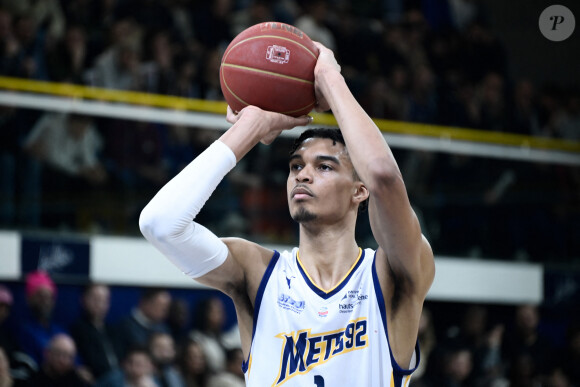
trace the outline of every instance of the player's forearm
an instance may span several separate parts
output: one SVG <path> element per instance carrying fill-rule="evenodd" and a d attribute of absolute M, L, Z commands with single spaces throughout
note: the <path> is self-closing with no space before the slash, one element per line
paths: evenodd
<path fill-rule="evenodd" d="M 201 276 L 221 265 L 225 260 L 228 254 L 228 248 L 216 236 L 204 227 L 193 221 L 209 197 L 224 177 L 235 165 L 235 157 L 232 151 L 223 143 L 217 140 L 161 189 L 142 211 L 139 221 L 140 229 L 145 238 L 150 242 L 184 273 L 194 278 Z"/>
<path fill-rule="evenodd" d="M 145 237 L 150 238 L 164 237 L 168 235 L 176 235 L 186 228 L 197 215 L 214 190 L 224 177 L 235 165 L 235 157 L 231 150 L 224 144 L 216 141 L 196 158 L 158 192 L 142 211 L 140 218 L 140 227 Z"/>
<path fill-rule="evenodd" d="M 353 96 L 341 75 L 337 71 L 329 70 L 323 74 L 317 74 L 317 81 L 332 110 L 347 144 L 349 155 L 362 181 L 369 185 L 378 177 L 390 177 L 399 175 L 399 170 L 391 151 L 382 134 L 372 120 Z"/>

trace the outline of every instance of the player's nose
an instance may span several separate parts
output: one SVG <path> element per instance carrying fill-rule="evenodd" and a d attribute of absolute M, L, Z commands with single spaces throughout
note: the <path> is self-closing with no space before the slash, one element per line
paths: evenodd
<path fill-rule="evenodd" d="M 307 165 L 306 165 L 295 175 L 296 181 L 301 182 L 310 182 L 312 181 L 312 177 L 311 168 Z"/>

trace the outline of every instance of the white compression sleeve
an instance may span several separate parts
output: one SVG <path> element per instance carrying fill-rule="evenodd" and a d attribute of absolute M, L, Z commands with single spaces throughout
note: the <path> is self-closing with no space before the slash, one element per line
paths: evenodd
<path fill-rule="evenodd" d="M 226 145 L 218 140 L 211 145 L 160 190 L 141 212 L 139 223 L 140 229 L 146 239 L 150 242 L 184 273 L 193 278 L 199 277 L 220 266 L 227 258 L 228 250 L 225 244 L 209 230 L 193 221 L 207 200 L 226 174 L 236 165 L 236 158 L 232 150 Z"/>

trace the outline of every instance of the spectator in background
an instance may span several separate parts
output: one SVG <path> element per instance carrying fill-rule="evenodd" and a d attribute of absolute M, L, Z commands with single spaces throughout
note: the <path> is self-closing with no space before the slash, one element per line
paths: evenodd
<path fill-rule="evenodd" d="M 186 337 L 188 333 L 191 318 L 189 306 L 187 300 L 180 298 L 172 298 L 168 314 L 167 322 L 172 336 L 175 343 L 181 343 Z"/>
<path fill-rule="evenodd" d="M 169 333 L 157 332 L 152 334 L 149 340 L 148 348 L 155 368 L 155 378 L 158 384 L 162 387 L 185 387 L 185 384 L 181 376 L 176 365 L 176 352 L 175 343 L 172 337 Z"/>
<path fill-rule="evenodd" d="M 422 312 L 419 326 L 418 341 L 421 352 L 421 360 L 411 379 L 410 386 L 415 387 L 422 387 L 429 386 L 428 379 L 425 374 L 428 368 L 430 356 L 437 343 L 437 339 L 435 334 L 435 330 L 432 313 L 429 308 L 424 307 Z"/>
<path fill-rule="evenodd" d="M 226 368 L 221 372 L 211 377 L 207 385 L 209 387 L 245 387 L 245 383 L 244 374 L 242 370 L 242 365 L 244 358 L 241 348 L 233 348 L 226 351 Z"/>
<path fill-rule="evenodd" d="M 11 375 L 10 369 L 10 365 L 4 348 L 0 344 L 0 387 L 10 387 L 14 386 L 14 381 Z"/>
<path fill-rule="evenodd" d="M 526 135 L 541 135 L 540 121 L 537 106 L 536 95 L 533 83 L 529 80 L 523 79 L 516 82 L 513 94 L 513 108 L 511 109 L 511 114 L 509 126 L 510 130 L 516 133 Z"/>
<path fill-rule="evenodd" d="M 60 333 L 51 338 L 44 351 L 44 356 L 40 370 L 32 376 L 27 385 L 31 387 L 82 387 L 90 385 L 75 368 L 76 346 L 72 338 L 66 334 Z"/>
<path fill-rule="evenodd" d="M 198 79 L 200 68 L 201 59 L 200 56 L 188 53 L 184 53 L 176 57 L 175 63 L 176 71 L 176 81 L 173 86 L 174 88 L 170 90 L 169 94 L 187 98 L 195 98 L 197 99 L 201 98 L 201 91 Z"/>
<path fill-rule="evenodd" d="M 121 90 L 140 90 L 142 81 L 140 76 L 141 62 L 141 52 L 142 36 L 143 32 L 141 28 L 129 18 L 122 18 L 117 20 L 111 25 L 110 32 L 110 45 L 96 57 L 94 66 L 87 71 L 87 82 L 92 86 Z"/>
<path fill-rule="evenodd" d="M 169 94 L 176 89 L 175 85 L 177 76 L 176 75 L 174 59 L 174 45 L 170 38 L 169 33 L 163 30 L 155 32 L 148 38 L 145 62 L 141 65 L 142 89 L 148 92 L 158 94 Z"/>
<path fill-rule="evenodd" d="M 484 76 L 479 85 L 479 89 L 476 95 L 476 104 L 478 105 L 477 116 L 477 121 L 480 128 L 495 131 L 503 132 L 508 131 L 509 120 L 508 119 L 504 78 L 499 73 L 491 72 Z"/>
<path fill-rule="evenodd" d="M 10 315 L 13 302 L 13 297 L 11 291 L 6 287 L 0 284 L 0 347 L 3 348 L 5 354 L 8 360 L 10 360 L 13 354 L 17 349 L 17 343 L 14 336 L 14 333 L 11 328 L 7 325 L 6 321 Z"/>
<path fill-rule="evenodd" d="M 87 203 L 94 204 L 91 194 L 94 193 L 94 187 L 103 186 L 107 180 L 107 174 L 99 159 L 102 141 L 91 118 L 85 115 L 57 113 L 52 112 L 44 114 L 35 125 L 25 141 L 24 146 L 27 151 L 46 166 L 43 171 L 43 181 L 45 197 L 45 221 L 50 225 L 77 226 L 77 217 L 80 210 L 87 211 L 90 207 Z M 63 211 L 58 213 L 56 217 L 51 218 L 50 204 L 62 204 Z"/>
<path fill-rule="evenodd" d="M 70 329 L 71 334 L 77 345 L 81 361 L 88 369 L 94 380 L 96 380 L 103 375 L 118 366 L 118 359 L 113 347 L 112 334 L 109 326 L 106 325 L 105 320 L 110 307 L 110 290 L 107 285 L 93 283 L 86 286 L 83 291 L 81 300 L 82 310 L 82 315 L 72 325 Z"/>
<path fill-rule="evenodd" d="M 208 367 L 212 373 L 221 371 L 225 368 L 226 362 L 224 336 L 225 310 L 223 302 L 219 297 L 212 297 L 202 300 L 197 306 L 194 315 L 194 328 L 190 334 L 190 339 L 196 341 L 202 348 L 206 356 Z"/>
<path fill-rule="evenodd" d="M 39 120 L 26 140 L 25 145 L 30 153 L 51 167 L 57 172 L 93 184 L 100 184 L 106 181 L 106 173 L 98 158 L 102 143 L 99 135 L 91 118 L 87 116 L 76 114 L 46 113 Z"/>
<path fill-rule="evenodd" d="M 43 271 L 36 271 L 26 275 L 25 286 L 26 296 L 28 308 L 28 314 L 20 325 L 20 330 L 18 338 L 22 351 L 31 357 L 37 364 L 41 364 L 43 353 L 49 342 L 54 335 L 66 332 L 61 326 L 53 321 L 53 312 L 57 295 L 57 287 L 47 273 Z"/>
<path fill-rule="evenodd" d="M 13 14 L 6 9 L 0 7 L 0 74 L 7 76 L 14 76 L 17 71 L 17 62 L 18 58 L 17 56 L 19 49 L 19 43 L 15 36 L 13 28 Z"/>
<path fill-rule="evenodd" d="M 536 366 L 532 357 L 529 353 L 525 352 L 517 353 L 510 359 L 510 366 L 508 374 L 509 387 L 541 387 L 542 385 L 539 377 L 537 373 Z"/>
<path fill-rule="evenodd" d="M 136 307 L 132 310 L 130 314 L 121 319 L 114 329 L 114 342 L 119 358 L 123 358 L 128 349 L 135 346 L 146 347 L 152 334 L 156 332 L 160 332 L 169 333 L 169 329 L 166 323 L 166 320 L 171 300 L 171 295 L 166 289 L 150 288 L 143 291 Z"/>
<path fill-rule="evenodd" d="M 259 23 L 275 20 L 280 21 L 273 15 L 272 6 L 272 2 L 268 0 L 251 0 L 249 5 L 236 11 L 232 18 L 231 27 L 233 35 L 237 35 L 247 28 Z"/>
<path fill-rule="evenodd" d="M 66 21 L 62 10 L 60 1 L 56 0 L 44 0 L 40 1 L 32 0 L 22 0 L 16 1 L 6 0 L 2 0 L 0 4 L 11 10 L 14 14 L 19 15 L 26 13 L 30 15 L 35 24 L 41 27 L 43 33 L 50 43 L 55 42 L 63 37 Z"/>
<path fill-rule="evenodd" d="M 490 328 L 488 325 L 488 311 L 485 307 L 478 305 L 469 305 L 465 311 L 460 325 L 452 328 L 453 334 L 448 338 L 451 342 L 466 348 L 471 352 L 472 366 L 471 382 L 479 386 L 493 385 L 495 383 L 503 383 L 507 382 L 503 379 L 504 369 L 501 354 L 501 347 L 503 336 L 504 328 L 503 324 L 496 324 Z"/>
<path fill-rule="evenodd" d="M 218 48 L 214 48 L 214 49 L 206 51 L 203 61 L 203 66 L 200 79 L 200 85 L 201 97 L 206 100 L 223 101 L 224 99 L 221 89 L 219 72 L 221 63 L 222 51 Z"/>
<path fill-rule="evenodd" d="M 453 348 L 451 348 L 445 359 L 444 377 L 441 384 L 437 384 L 437 387 L 457 387 L 464 386 L 466 387 L 471 386 L 470 376 L 473 368 L 473 360 L 471 351 L 466 346 L 460 346 Z"/>
<path fill-rule="evenodd" d="M 178 365 L 182 378 L 185 382 L 186 387 L 202 387 L 206 386 L 210 373 L 207 365 L 206 356 L 201 346 L 196 342 L 192 340 L 187 340 L 182 347 L 178 357 Z"/>
<path fill-rule="evenodd" d="M 85 31 L 82 25 L 71 25 L 67 27 L 64 39 L 60 40 L 53 49 L 47 52 L 47 67 L 48 75 L 51 81 L 78 84 L 85 84 L 84 74 L 88 67 L 89 60 L 89 55 Z"/>
<path fill-rule="evenodd" d="M 93 387 L 162 387 L 154 380 L 154 366 L 149 353 L 146 348 L 138 346 L 128 349 L 122 361 L 121 368 L 116 368 L 106 374 L 95 383 Z"/>
<path fill-rule="evenodd" d="M 217 0 L 209 2 L 194 2 L 193 17 L 194 35 L 207 50 L 213 50 L 221 46 L 226 47 L 233 38 L 233 34 L 231 33 L 230 20 L 234 6 L 234 0 Z"/>
<path fill-rule="evenodd" d="M 306 3 L 306 12 L 296 20 L 294 25 L 308 35 L 313 40 L 321 43 L 332 50 L 336 50 L 336 43 L 335 38 L 331 30 L 326 25 L 329 12 L 328 0 L 314 0 Z"/>
<path fill-rule="evenodd" d="M 503 349 L 504 358 L 509 361 L 511 381 L 520 377 L 524 380 L 530 379 L 536 379 L 541 375 L 546 375 L 553 360 L 553 347 L 547 338 L 541 335 L 539 329 L 540 316 L 538 306 L 534 305 L 526 304 L 515 307 L 513 325 L 507 333 L 505 337 Z"/>
<path fill-rule="evenodd" d="M 41 208 L 42 194 L 41 179 L 42 167 L 40 162 L 30 157 L 23 149 L 22 144 L 41 113 L 40 111 L 28 109 L 21 109 L 5 106 L 0 106 L 0 227 L 15 227 L 36 228 L 40 226 L 41 220 Z M 2 13 L 0 9 L 0 24 L 2 19 Z"/>
<path fill-rule="evenodd" d="M 40 80 L 47 80 L 47 75 L 45 57 L 46 44 L 44 35 L 38 29 L 38 25 L 33 16 L 26 13 L 16 17 L 14 21 L 14 34 L 18 42 L 18 48 L 16 70 L 14 75 L 19 77 Z"/>
<path fill-rule="evenodd" d="M 559 364 L 561 364 L 563 371 L 573 386 L 580 386 L 580 321 L 575 321 L 568 327 L 566 337 L 566 345 L 563 352 L 559 358 Z"/>

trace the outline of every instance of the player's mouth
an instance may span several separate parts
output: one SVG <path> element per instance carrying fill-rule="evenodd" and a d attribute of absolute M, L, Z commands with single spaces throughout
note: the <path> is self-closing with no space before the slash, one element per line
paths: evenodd
<path fill-rule="evenodd" d="M 312 197 L 314 197 L 313 193 L 308 189 L 303 186 L 296 186 L 291 192 L 291 196 L 292 198 L 297 200 L 306 199 Z"/>

